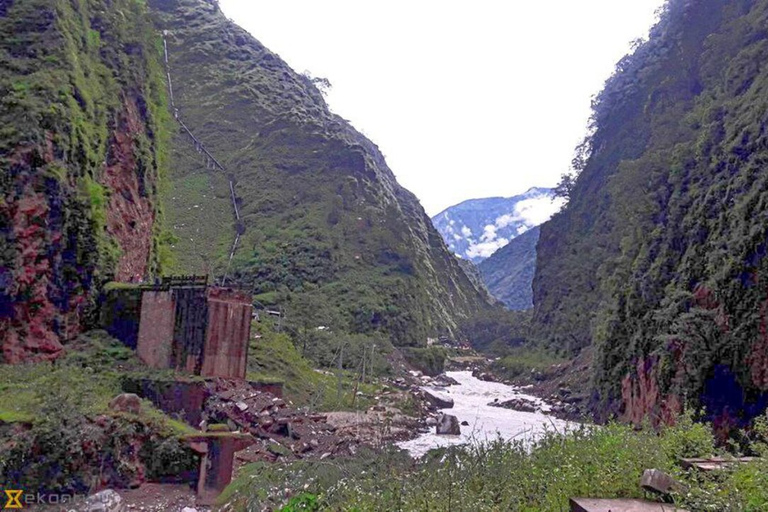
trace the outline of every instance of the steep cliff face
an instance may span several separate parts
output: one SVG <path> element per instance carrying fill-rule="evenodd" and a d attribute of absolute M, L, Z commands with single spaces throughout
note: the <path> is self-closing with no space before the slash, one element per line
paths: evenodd
<path fill-rule="evenodd" d="M 765 319 L 768 223 L 768 176 L 763 170 L 768 157 L 767 107 L 768 67 L 768 2 L 737 0 L 670 0 L 650 39 L 623 60 L 595 102 L 594 133 L 588 141 L 590 156 L 573 189 L 568 207 L 541 228 L 534 288 L 534 330 L 540 339 L 571 354 L 592 343 L 595 347 L 595 385 L 605 412 L 614 404 L 629 418 L 669 416 L 682 402 L 703 403 L 714 417 L 728 409 L 732 415 L 747 417 L 765 408 Z"/>
<path fill-rule="evenodd" d="M 454 330 L 459 319 L 489 306 L 450 254 L 415 197 L 397 183 L 378 148 L 330 110 L 309 77 L 295 73 L 284 61 L 226 18 L 213 3 L 201 0 L 152 0 L 160 29 L 166 30 L 175 102 L 181 119 L 234 179 L 236 195 L 245 230 L 228 272 L 233 279 L 252 288 L 260 301 L 287 307 L 294 318 L 357 333 L 383 332 L 402 345 L 424 343 L 428 337 Z M 229 249 L 235 235 L 226 176 L 206 169 L 186 135 L 174 140 L 175 167 L 169 200 L 170 218 L 177 236 L 178 271 L 210 272 L 217 276 L 227 273 Z"/>
<path fill-rule="evenodd" d="M 6 363 L 56 358 L 64 342 L 86 326 L 100 285 L 107 280 L 128 280 L 147 276 L 157 267 L 158 212 L 156 197 L 166 112 L 157 36 L 141 2 L 118 0 L 107 3 L 93 0 L 69 1 L 18 0 L 3 2 L 0 12 L 0 123 L 0 167 L 0 346 Z"/>

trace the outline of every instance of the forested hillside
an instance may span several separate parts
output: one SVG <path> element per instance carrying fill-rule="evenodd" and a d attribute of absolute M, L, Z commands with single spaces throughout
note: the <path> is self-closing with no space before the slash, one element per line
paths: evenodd
<path fill-rule="evenodd" d="M 455 332 L 458 320 L 490 306 L 456 263 L 414 195 L 399 186 L 377 147 L 330 110 L 310 77 L 294 72 L 285 62 L 225 17 L 214 2 L 202 0 L 151 0 L 159 28 L 167 31 L 171 73 L 179 116 L 233 178 L 244 232 L 228 273 L 235 282 L 253 289 L 260 303 L 282 307 L 306 329 L 322 326 L 360 334 L 384 333 L 398 345 L 424 344 L 427 337 Z M 174 169 L 167 204 L 175 235 L 178 272 L 225 274 L 235 228 L 232 219 L 227 176 L 207 170 L 186 135 L 181 134 L 173 141 Z"/>
<path fill-rule="evenodd" d="M 540 234 L 540 227 L 536 226 L 513 240 L 508 244 L 480 263 L 478 267 L 483 280 L 492 295 L 503 302 L 507 308 L 517 311 L 529 310 L 533 307 L 532 281 L 535 273 L 536 255 L 536 247 Z"/>
<path fill-rule="evenodd" d="M 595 100 L 592 133 L 581 150 L 582 161 L 566 209 L 541 228 L 534 288 L 534 329 L 536 338 L 570 355 L 589 345 L 595 345 L 594 382 L 602 411 L 623 411 L 629 419 L 639 420 L 644 414 L 660 420 L 677 412 L 684 403 L 703 403 L 711 414 L 725 414 L 737 419 L 764 410 L 768 378 L 768 340 L 766 332 L 768 262 L 765 258 L 768 235 L 768 67 L 768 0 L 672 0 L 667 4 L 648 41 L 637 44 L 633 53 L 619 63 L 615 74 Z"/>
<path fill-rule="evenodd" d="M 347 333 L 380 334 L 402 345 L 423 344 L 429 336 L 454 333 L 459 320 L 489 307 L 487 297 L 474 286 L 447 249 L 414 195 L 399 186 L 377 147 L 329 109 L 311 77 L 295 73 L 281 59 L 227 19 L 214 1 L 194 0 L 44 2 L 28 0 L 0 3 L 1 103 L 0 157 L 4 171 L 0 179 L 0 343 L 6 361 L 55 358 L 66 340 L 95 325 L 96 300 L 105 282 L 145 282 L 162 273 L 205 274 L 254 291 L 260 303 L 281 308 L 306 329 L 322 325 Z M 172 116 L 177 114 L 227 171 L 207 167 L 193 141 Z M 164 29 L 177 110 L 171 109 L 164 56 Z M 242 236 L 230 266 L 228 255 L 238 229 Z M 235 195 L 242 223 L 234 223 L 230 198 Z"/>

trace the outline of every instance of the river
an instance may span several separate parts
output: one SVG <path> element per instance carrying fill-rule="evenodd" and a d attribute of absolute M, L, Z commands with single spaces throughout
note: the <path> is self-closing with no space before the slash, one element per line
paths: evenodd
<path fill-rule="evenodd" d="M 431 449 L 453 445 L 490 441 L 500 437 L 506 440 L 534 441 L 547 429 L 562 432 L 568 428 L 568 423 L 541 412 L 523 412 L 486 405 L 496 399 L 501 402 L 515 398 L 524 398 L 540 404 L 543 412 L 549 408 L 538 398 L 525 394 L 518 388 L 503 384 L 483 381 L 473 377 L 470 371 L 458 371 L 445 373 L 460 384 L 444 388 L 428 387 L 423 388 L 440 395 L 450 397 L 454 400 L 454 408 L 441 410 L 457 417 L 460 422 L 466 421 L 469 425 L 461 427 L 461 436 L 437 436 L 434 427 L 427 433 L 398 445 L 415 457 L 420 457 Z"/>

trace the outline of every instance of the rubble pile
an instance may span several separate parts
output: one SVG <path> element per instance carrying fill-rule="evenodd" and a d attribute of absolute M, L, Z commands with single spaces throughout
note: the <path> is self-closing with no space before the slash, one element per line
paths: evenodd
<path fill-rule="evenodd" d="M 228 425 L 230 430 L 250 433 L 261 442 L 239 454 L 238 458 L 251 462 L 260 460 L 267 461 L 274 461 L 281 457 L 291 459 L 316 456 L 322 458 L 333 456 L 354 454 L 357 448 L 355 440 L 338 434 L 335 427 L 327 422 L 327 415 L 311 413 L 290 407 L 284 400 L 269 393 L 254 390 L 247 382 L 222 379 L 217 379 L 211 382 L 211 395 L 205 405 L 205 415 L 208 423 L 223 423 Z"/>

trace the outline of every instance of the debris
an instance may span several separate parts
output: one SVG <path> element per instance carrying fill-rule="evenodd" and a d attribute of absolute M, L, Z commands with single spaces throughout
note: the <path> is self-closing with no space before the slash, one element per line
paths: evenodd
<path fill-rule="evenodd" d="M 572 498 L 570 501 L 570 511 L 573 512 L 688 512 L 667 504 L 650 502 L 650 501 L 631 499 L 600 499 Z"/>

